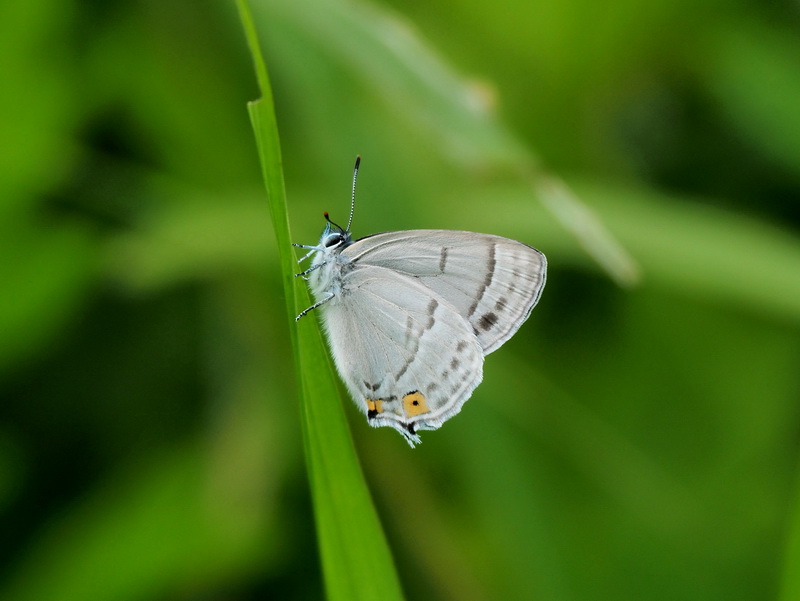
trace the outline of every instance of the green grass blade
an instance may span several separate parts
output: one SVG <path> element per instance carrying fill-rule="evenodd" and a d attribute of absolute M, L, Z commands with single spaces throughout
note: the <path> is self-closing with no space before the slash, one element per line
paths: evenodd
<path fill-rule="evenodd" d="M 307 316 L 295 327 L 293 317 L 310 303 L 307 291 L 293 275 L 296 265 L 291 247 L 278 133 L 267 70 L 261 54 L 254 24 L 246 0 L 236 0 L 254 62 L 262 98 L 248 106 L 258 146 L 281 263 L 294 354 L 299 375 L 301 421 L 327 597 L 332 600 L 391 600 L 403 597 L 391 554 L 357 459 L 346 421 L 336 380 L 314 314 Z"/>

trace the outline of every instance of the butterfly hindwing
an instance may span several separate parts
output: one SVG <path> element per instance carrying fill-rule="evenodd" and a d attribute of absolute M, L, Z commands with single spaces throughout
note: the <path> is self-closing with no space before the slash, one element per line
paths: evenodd
<path fill-rule="evenodd" d="M 350 392 L 373 426 L 393 426 L 413 444 L 420 441 L 415 431 L 437 428 L 458 411 L 482 379 L 483 349 L 470 324 L 451 303 L 418 278 L 383 266 L 356 262 L 342 276 L 342 294 L 324 305 L 323 315 L 329 342 L 340 373 Z"/>

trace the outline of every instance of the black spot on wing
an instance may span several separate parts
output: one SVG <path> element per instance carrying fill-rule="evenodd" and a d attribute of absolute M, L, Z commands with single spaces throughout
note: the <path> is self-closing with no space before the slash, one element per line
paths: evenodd
<path fill-rule="evenodd" d="M 493 327 L 497 323 L 498 319 L 497 315 L 492 312 L 488 312 L 481 317 L 478 322 L 479 326 L 482 330 L 487 331 Z"/>
<path fill-rule="evenodd" d="M 439 267 L 440 272 L 444 273 L 448 252 L 448 247 L 442 247 L 440 256 Z"/>

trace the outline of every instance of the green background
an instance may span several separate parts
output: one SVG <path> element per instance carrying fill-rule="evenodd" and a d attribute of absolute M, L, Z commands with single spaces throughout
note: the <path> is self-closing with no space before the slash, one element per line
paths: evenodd
<path fill-rule="evenodd" d="M 409 228 L 473 229 L 513 237 L 544 250 L 551 268 L 541 302 L 519 334 L 487 360 L 484 380 L 462 412 L 413 451 L 390 429 L 371 430 L 355 407 L 346 406 L 354 439 L 408 599 L 678 600 L 800 599 L 800 510 L 796 478 L 800 416 L 800 13 L 795 3 L 536 1 L 383 3 L 276 0 L 252 3 L 271 77 L 281 137 L 292 234 L 298 242 L 315 243 L 323 226 L 322 211 L 346 222 L 352 159 L 363 155 L 354 235 Z M 77 2 L 34 0 L 0 7 L 0 600 L 318 599 L 323 593 L 304 459 L 289 339 L 277 254 L 245 103 L 259 95 L 238 16 L 230 2 Z M 586 213 L 541 192 L 554 177 L 562 178 L 627 253 L 617 252 Z"/>

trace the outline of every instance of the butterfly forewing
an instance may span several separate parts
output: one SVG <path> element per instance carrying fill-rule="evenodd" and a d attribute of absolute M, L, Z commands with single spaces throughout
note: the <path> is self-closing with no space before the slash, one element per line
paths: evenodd
<path fill-rule="evenodd" d="M 378 234 L 361 239 L 343 251 L 356 265 L 369 265 L 383 267 L 415 279 L 445 300 L 468 322 L 485 355 L 492 352 L 512 336 L 526 319 L 538 300 L 545 283 L 546 273 L 546 258 L 538 250 L 507 238 L 470 232 L 445 230 L 411 230 Z"/>

